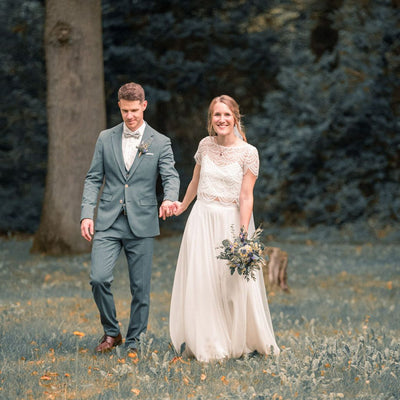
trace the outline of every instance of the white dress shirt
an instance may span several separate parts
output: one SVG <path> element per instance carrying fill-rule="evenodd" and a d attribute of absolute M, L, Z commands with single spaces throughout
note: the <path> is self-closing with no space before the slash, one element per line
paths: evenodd
<path fill-rule="evenodd" d="M 146 124 L 145 122 L 135 131 L 140 133 L 138 138 L 130 137 L 128 138 L 124 136 L 124 132 L 132 132 L 124 122 L 122 137 L 122 150 L 124 161 L 125 166 L 127 171 L 131 168 L 137 153 L 137 147 L 140 144 Z"/>

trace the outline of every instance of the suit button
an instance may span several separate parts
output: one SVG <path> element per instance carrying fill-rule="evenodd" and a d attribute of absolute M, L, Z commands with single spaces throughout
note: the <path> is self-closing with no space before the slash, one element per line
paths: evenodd
<path fill-rule="evenodd" d="M 125 184 L 125 187 L 128 188 L 128 184 Z"/>

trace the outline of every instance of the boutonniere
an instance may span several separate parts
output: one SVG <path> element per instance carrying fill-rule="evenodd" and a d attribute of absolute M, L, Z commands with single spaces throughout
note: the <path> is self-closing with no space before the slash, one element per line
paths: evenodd
<path fill-rule="evenodd" d="M 137 148 L 139 152 L 139 157 L 143 154 L 149 153 L 148 152 L 148 148 L 149 150 L 150 143 L 146 142 L 141 142 L 137 147 Z"/>

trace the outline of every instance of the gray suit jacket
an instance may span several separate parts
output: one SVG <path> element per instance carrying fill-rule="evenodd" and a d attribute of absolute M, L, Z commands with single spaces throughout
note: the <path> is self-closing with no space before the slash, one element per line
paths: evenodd
<path fill-rule="evenodd" d="M 104 186 L 99 203 L 95 227 L 97 231 L 103 231 L 109 228 L 120 214 L 123 204 L 126 204 L 126 211 L 130 227 L 135 236 L 142 237 L 152 237 L 159 234 L 158 206 L 156 192 L 156 182 L 160 174 L 163 187 L 163 199 L 174 201 L 178 199 L 179 191 L 179 176 L 174 166 L 175 162 L 169 138 L 157 132 L 147 124 L 141 142 L 149 144 L 147 153 L 141 155 L 137 154 L 130 170 L 127 172 L 124 163 L 122 151 L 122 139 L 123 123 L 112 128 L 101 132 L 97 141 L 92 162 L 85 180 L 83 194 L 81 216 L 81 220 L 85 218 L 93 218 L 100 190 L 104 181 Z"/>

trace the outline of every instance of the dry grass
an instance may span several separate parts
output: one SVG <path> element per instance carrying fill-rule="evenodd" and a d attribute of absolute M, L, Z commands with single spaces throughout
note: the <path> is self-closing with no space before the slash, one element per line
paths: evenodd
<path fill-rule="evenodd" d="M 396 400 L 400 391 L 400 324 L 398 306 L 400 279 L 399 263 L 400 249 L 394 245 L 372 245 L 277 243 L 289 253 L 289 283 L 292 293 L 269 292 L 270 307 L 278 342 L 282 350 L 280 358 L 257 355 L 208 364 L 176 357 L 169 344 L 168 327 L 169 300 L 180 237 L 168 237 L 157 242 L 154 263 L 149 330 L 141 345 L 137 357 L 131 358 L 121 349 L 107 355 L 95 356 L 92 351 L 102 332 L 88 282 L 90 256 L 63 258 L 33 256 L 29 254 L 30 240 L 0 240 L 0 399 L 217 399 L 341 399 Z M 118 313 L 123 333 L 126 327 L 130 300 L 124 259 L 121 258 L 116 270 L 114 286 Z"/>

